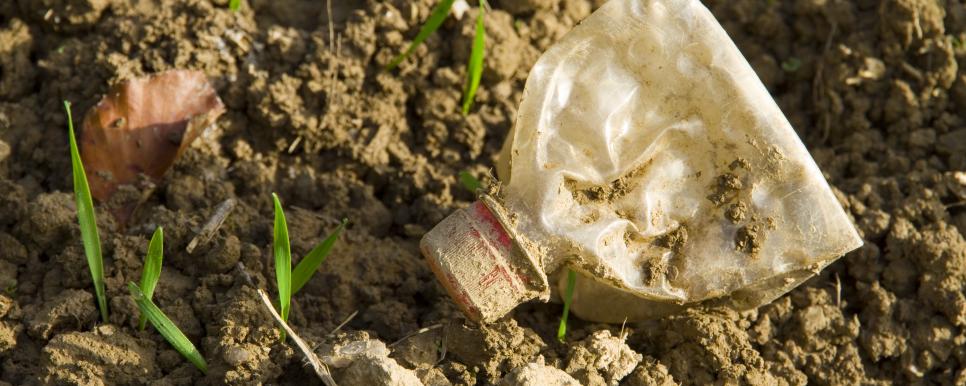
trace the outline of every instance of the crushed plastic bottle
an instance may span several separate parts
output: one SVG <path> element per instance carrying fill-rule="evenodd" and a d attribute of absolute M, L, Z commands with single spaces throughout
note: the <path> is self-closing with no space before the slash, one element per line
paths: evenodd
<path fill-rule="evenodd" d="M 861 239 L 796 133 L 744 58 L 709 11 L 697 0 L 610 0 L 543 54 L 531 71 L 515 125 L 506 142 L 498 170 L 502 184 L 474 204 L 447 217 L 422 238 L 421 250 L 438 278 L 470 320 L 492 322 L 527 300 L 550 298 L 548 274 L 567 267 L 580 273 L 571 308 L 578 317 L 594 321 L 617 322 L 662 316 L 695 304 L 724 304 L 739 309 L 755 308 L 784 294 L 844 254 L 860 246 Z"/>

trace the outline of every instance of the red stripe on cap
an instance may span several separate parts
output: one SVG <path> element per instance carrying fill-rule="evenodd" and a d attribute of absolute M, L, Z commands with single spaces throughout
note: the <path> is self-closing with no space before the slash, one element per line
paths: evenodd
<path fill-rule="evenodd" d="M 488 225 L 497 236 L 497 241 L 501 247 L 508 249 L 511 247 L 511 241 L 510 237 L 503 226 L 486 206 L 480 201 L 476 201 L 472 205 L 473 212 L 477 217 Z"/>

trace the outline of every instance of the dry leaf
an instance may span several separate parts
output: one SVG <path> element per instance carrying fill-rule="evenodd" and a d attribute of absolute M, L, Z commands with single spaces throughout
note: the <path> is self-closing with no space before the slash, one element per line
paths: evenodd
<path fill-rule="evenodd" d="M 139 175 L 143 174 L 157 182 L 187 147 L 226 110 L 203 72 L 191 70 L 172 70 L 153 75 L 126 81 L 114 87 L 86 114 L 83 124 L 83 132 L 80 139 L 82 157 L 90 184 L 92 195 L 101 202 L 107 202 L 121 185 L 136 183 Z"/>

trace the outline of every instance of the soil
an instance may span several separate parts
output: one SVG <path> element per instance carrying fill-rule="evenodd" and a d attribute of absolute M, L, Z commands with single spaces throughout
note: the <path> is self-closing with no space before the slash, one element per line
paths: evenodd
<path fill-rule="evenodd" d="M 369 353 L 332 373 L 342 384 L 385 382 L 464 385 L 539 382 L 644 385 L 697 384 L 966 384 L 966 116 L 966 74 L 957 64 L 966 57 L 966 7 L 961 0 L 727 0 L 707 1 L 800 134 L 862 234 L 866 244 L 788 294 L 756 310 L 699 309 L 627 327 L 572 321 L 566 344 L 555 341 L 560 304 L 529 303 L 496 324 L 482 328 L 466 323 L 419 255 L 417 240 L 444 216 L 474 199 L 457 181 L 460 170 L 482 177 L 492 166 L 514 117 L 528 71 L 541 52 L 599 5 L 600 0 L 495 1 L 486 18 L 488 51 L 477 103 L 468 117 L 460 115 L 460 94 L 472 38 L 475 9 L 448 21 L 393 73 L 381 70 L 414 37 L 435 1 L 333 1 L 330 15 L 324 2 L 249 0 L 238 13 L 227 10 L 227 1 L 20 0 L 0 2 L 0 150 L 0 199 L 0 384 L 319 384 L 294 347 L 279 342 L 279 332 L 236 263 L 242 262 L 258 287 L 272 290 L 270 192 L 278 192 L 288 212 L 294 255 L 302 256 L 347 217 L 351 223 L 323 267 L 293 301 L 291 324 L 306 340 L 320 346 L 380 340 L 390 356 Z M 104 250 L 111 323 L 99 321 L 74 210 L 63 99 L 72 100 L 77 121 L 110 87 L 125 79 L 175 68 L 204 70 L 228 108 L 215 126 L 186 151 L 122 230 L 102 210 L 98 218 Z M 123 286 L 138 279 L 149 238 L 156 226 L 165 227 L 165 265 L 154 299 L 209 360 L 206 376 L 187 363 L 154 330 L 137 331 L 137 309 Z M 187 253 L 185 249 L 220 204 L 231 197 L 238 203 L 212 239 Z M 411 333 L 438 324 L 443 326 L 404 339 Z M 339 333 L 330 333 L 356 311 Z"/>

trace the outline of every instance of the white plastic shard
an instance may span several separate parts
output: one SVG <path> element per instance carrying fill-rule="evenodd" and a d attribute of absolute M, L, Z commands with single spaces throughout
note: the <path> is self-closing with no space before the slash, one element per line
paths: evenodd
<path fill-rule="evenodd" d="M 422 239 L 423 253 L 446 288 L 471 319 L 486 322 L 501 317 L 521 302 L 549 294 L 546 274 L 567 266 L 581 273 L 571 308 L 578 317 L 594 321 L 617 322 L 660 316 L 700 302 L 715 303 L 745 309 L 767 303 L 811 277 L 840 256 L 860 246 L 862 241 L 798 136 L 742 55 L 709 11 L 697 0 L 610 0 L 543 54 L 530 73 L 515 125 L 505 145 L 498 171 L 503 184 L 499 193 L 447 218 Z"/>

